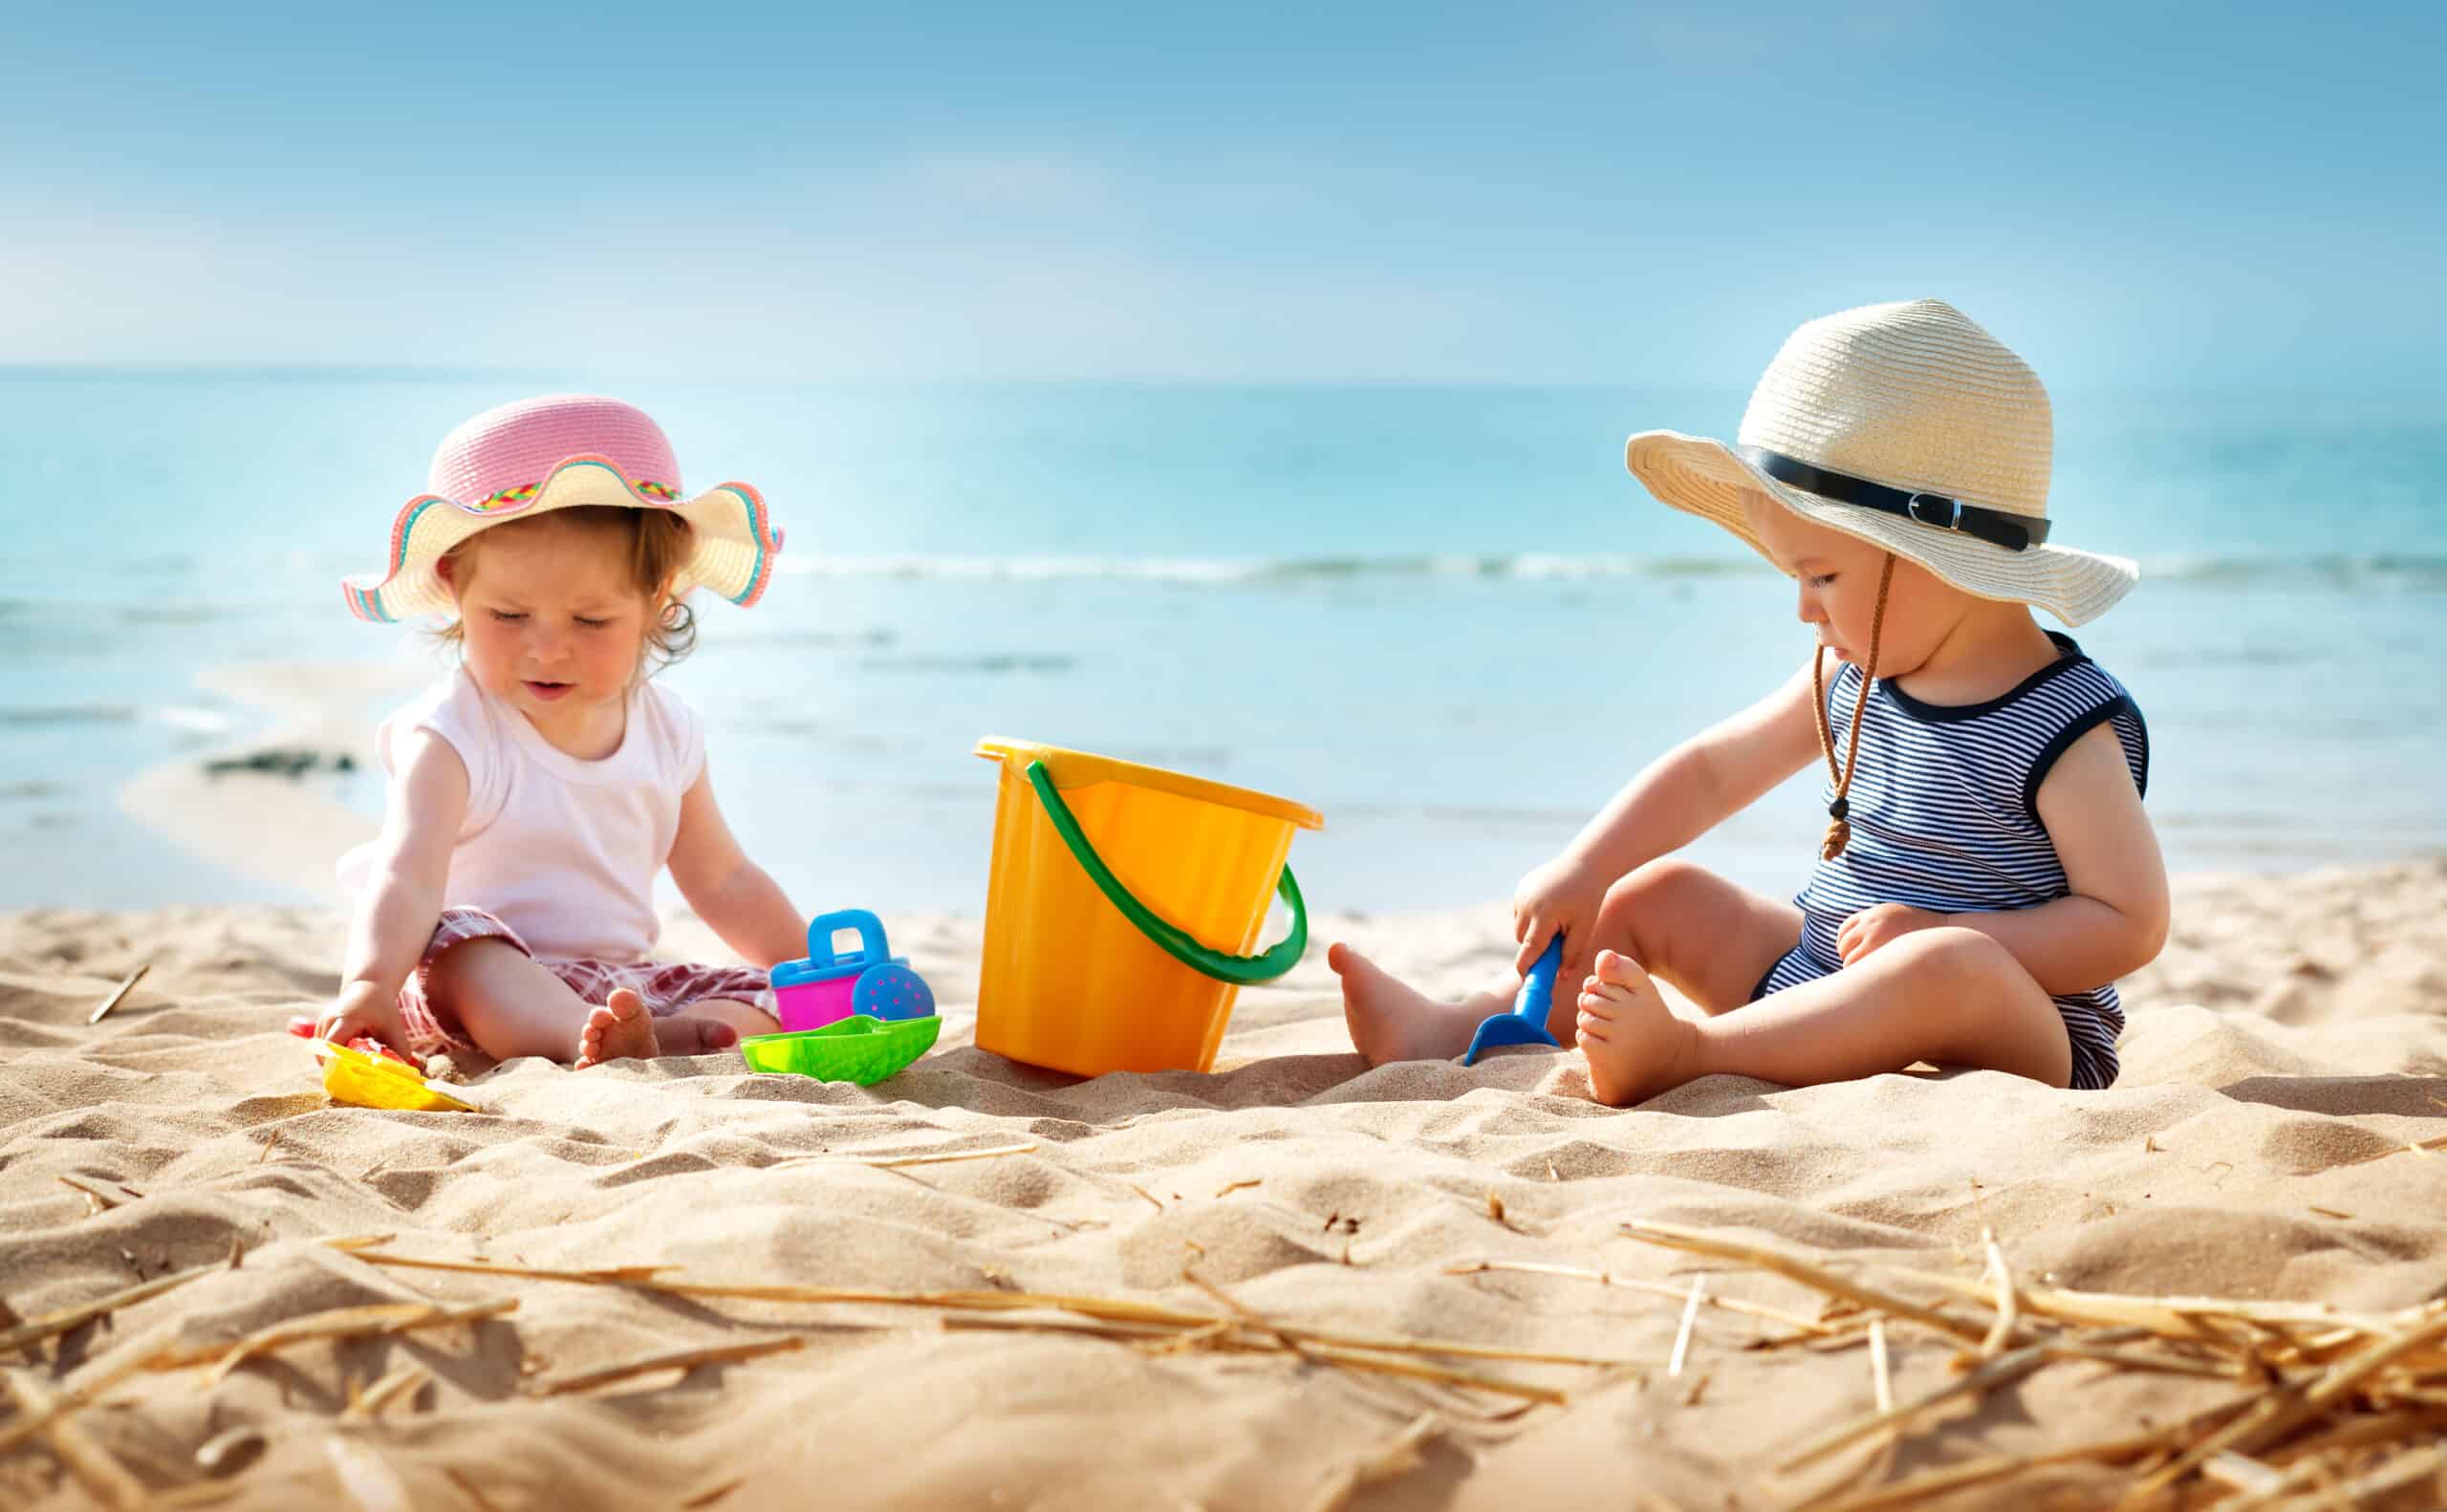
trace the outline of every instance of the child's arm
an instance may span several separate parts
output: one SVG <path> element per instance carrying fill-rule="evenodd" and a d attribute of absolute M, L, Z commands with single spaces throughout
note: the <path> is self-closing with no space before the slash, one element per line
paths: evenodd
<path fill-rule="evenodd" d="M 1516 930 L 1522 945 L 1515 970 L 1525 973 L 1558 929 L 1567 937 L 1559 981 L 1578 981 L 1592 969 L 1587 936 L 1609 887 L 1636 867 L 1686 845 L 1803 768 L 1818 752 L 1810 672 L 1806 667 L 1770 695 L 1655 760 L 1621 790 L 1559 855 L 1528 874 L 1515 895 Z"/>
<path fill-rule="evenodd" d="M 711 789 L 709 771 L 702 771 L 682 798 L 678 832 L 666 865 L 688 904 L 730 947 L 755 965 L 766 968 L 803 955 L 807 920 L 798 914 L 770 876 L 747 858 L 729 829 Z"/>
<path fill-rule="evenodd" d="M 465 764 L 447 742 L 428 731 L 413 729 L 401 737 L 396 774 L 389 788 L 384 826 L 370 875 L 352 920 L 342 968 L 342 985 L 317 1025 L 318 1036 L 344 1042 L 367 1033 L 403 1052 L 407 1049 L 396 1001 L 398 992 L 422 956 L 440 916 L 452 853 L 468 800 L 468 780 Z"/>
<path fill-rule="evenodd" d="M 2071 895 L 2033 908 L 1944 916 L 1885 903 L 1847 920 L 1839 933 L 1839 949 L 1847 965 L 1903 933 L 1938 924 L 1969 927 L 2001 942 L 2049 995 L 2082 993 L 2134 972 L 2155 960 L 2166 940 L 2170 911 L 2168 885 L 2160 851 L 2114 731 L 2104 724 L 2088 732 L 2063 753 L 2042 783 L 2036 808 L 2065 868 Z"/>

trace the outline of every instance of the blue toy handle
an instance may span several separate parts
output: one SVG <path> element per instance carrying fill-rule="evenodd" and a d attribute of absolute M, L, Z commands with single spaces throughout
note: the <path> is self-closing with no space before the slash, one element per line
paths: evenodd
<path fill-rule="evenodd" d="M 1549 942 L 1524 978 L 1511 1011 L 1491 1016 L 1480 1025 L 1463 1057 L 1463 1065 L 1475 1065 L 1483 1051 L 1501 1047 L 1537 1044 L 1558 1048 L 1562 1046 L 1548 1030 L 1547 1022 L 1562 957 L 1563 938 L 1559 932 Z"/>
<path fill-rule="evenodd" d="M 1517 993 L 1513 1013 L 1543 1029 L 1547 1023 L 1563 952 L 1563 935 L 1558 931 L 1530 968 Z"/>
<path fill-rule="evenodd" d="M 812 972 L 844 965 L 879 965 L 891 960 L 883 927 L 877 916 L 866 910 L 851 909 L 819 915 L 812 920 L 807 930 L 808 966 Z M 844 955 L 835 954 L 833 943 L 835 931 L 855 928 L 860 939 L 860 948 L 855 953 Z"/>

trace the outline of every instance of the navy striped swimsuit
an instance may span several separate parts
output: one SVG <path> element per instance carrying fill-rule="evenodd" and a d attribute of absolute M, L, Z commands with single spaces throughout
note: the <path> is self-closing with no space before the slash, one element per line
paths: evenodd
<path fill-rule="evenodd" d="M 2072 742 L 2105 722 L 2120 740 L 2136 789 L 2147 795 L 2148 738 L 2142 716 L 2126 689 L 2064 636 L 2048 633 L 2063 655 L 2001 698 L 1969 706 L 1926 704 L 1881 679 L 1866 702 L 1857 766 L 1849 795 L 1850 844 L 1837 860 L 1822 860 L 1794 902 L 1804 914 L 1802 940 L 1770 967 L 1752 999 L 1838 971 L 1837 931 L 1847 917 L 1887 901 L 1945 914 L 2021 909 L 2070 895 L 2066 873 L 2037 811 L 2037 793 L 2049 769 Z M 2111 1085 L 2119 1068 L 2114 1045 L 2125 1022 L 2113 983 L 2054 998 L 2071 1043 L 2071 1087 L 2092 1091 Z M 1828 686 L 1829 721 L 1839 752 L 1846 743 L 1863 672 L 1847 662 Z M 1822 801 L 1834 799 L 1831 779 Z"/>

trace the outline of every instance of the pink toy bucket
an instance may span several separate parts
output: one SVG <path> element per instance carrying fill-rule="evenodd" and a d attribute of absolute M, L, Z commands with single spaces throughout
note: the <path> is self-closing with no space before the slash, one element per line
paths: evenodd
<path fill-rule="evenodd" d="M 831 980 L 776 988 L 776 1013 L 784 1032 L 797 1032 L 822 1027 L 851 1015 L 856 977 L 845 975 Z"/>

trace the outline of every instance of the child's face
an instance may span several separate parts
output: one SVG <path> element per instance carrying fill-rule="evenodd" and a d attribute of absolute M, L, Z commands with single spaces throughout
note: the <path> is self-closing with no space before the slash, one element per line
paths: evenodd
<path fill-rule="evenodd" d="M 591 716 L 622 705 L 641 662 L 653 602 L 632 580 L 624 541 L 615 533 L 576 527 L 549 515 L 487 531 L 451 566 L 462 620 L 466 664 L 480 685 L 548 729 L 579 730 Z"/>
<path fill-rule="evenodd" d="M 1839 660 L 1867 662 L 1877 617 L 1879 582 L 1888 553 L 1877 546 L 1797 516 L 1763 493 L 1752 492 L 1743 501 L 1749 525 L 1776 565 L 1798 584 L 1797 616 L 1815 630 L 1819 644 L 1831 650 Z M 1906 675 L 1923 664 L 1950 626 L 1962 594 L 1911 560 L 1897 555 L 1878 640 L 1878 671 L 1881 678 Z"/>

